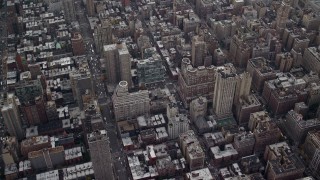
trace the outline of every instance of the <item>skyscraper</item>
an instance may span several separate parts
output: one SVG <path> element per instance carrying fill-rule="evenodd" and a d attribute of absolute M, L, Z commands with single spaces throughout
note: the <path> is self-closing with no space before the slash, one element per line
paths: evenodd
<path fill-rule="evenodd" d="M 71 22 L 76 20 L 75 9 L 74 4 L 75 6 L 75 4 L 74 0 L 62 0 L 62 4 L 64 12 L 65 18 L 65 19 L 67 22 Z"/>
<path fill-rule="evenodd" d="M 276 28 L 278 32 L 279 32 L 283 31 L 286 26 L 286 22 L 290 19 L 289 18 L 291 7 L 290 2 L 292 1 L 288 0 L 283 0 L 281 5 L 279 9 L 278 7 L 276 21 Z"/>
<path fill-rule="evenodd" d="M 104 130 L 99 130 L 101 131 L 96 131 L 91 133 L 87 135 L 87 139 L 89 147 L 90 155 L 93 166 L 95 177 L 96 179 L 100 180 L 109 179 L 107 180 L 112 180 L 114 179 L 113 170 L 113 166 L 110 149 L 109 142 L 107 135 L 107 132 Z"/>
<path fill-rule="evenodd" d="M 130 88 L 132 84 L 131 75 L 131 61 L 130 54 L 125 43 L 118 42 L 117 44 L 113 44 L 107 45 L 104 46 L 104 56 L 106 60 L 107 81 L 110 84 L 117 84 L 121 81 L 127 81 L 128 85 L 129 89 Z"/>
<path fill-rule="evenodd" d="M 87 11 L 89 16 L 94 16 L 95 15 L 95 11 L 94 2 L 93 0 L 86 0 Z"/>
<path fill-rule="evenodd" d="M 237 82 L 237 76 L 235 73 L 235 69 L 232 64 L 227 64 L 224 66 L 218 67 L 218 69 L 216 75 L 216 80 L 214 92 L 213 103 L 213 110 L 215 114 L 219 118 L 228 117 L 226 116 L 232 115 L 232 107 L 234 95 L 235 90 Z"/>
<path fill-rule="evenodd" d="M 206 48 L 206 44 L 203 38 L 203 36 L 194 36 L 192 39 L 192 65 L 195 67 L 202 66 L 204 65 L 204 61 L 206 54 L 207 49 Z"/>
<path fill-rule="evenodd" d="M 249 96 L 252 79 L 251 75 L 247 72 L 245 72 L 241 74 L 240 73 L 236 87 L 234 101 L 235 106 L 239 102 L 241 98 L 245 98 Z"/>
<path fill-rule="evenodd" d="M 14 136 L 18 139 L 20 140 L 24 138 L 24 134 L 25 135 L 23 130 L 17 103 L 14 95 L 12 94 L 8 94 L 8 96 L 7 103 L 3 106 L 1 110 L 3 118 L 4 118 L 4 123 L 10 135 Z"/>
<path fill-rule="evenodd" d="M 103 19 L 101 23 L 96 26 L 95 25 L 94 34 L 94 39 L 96 47 L 96 50 L 100 53 L 102 50 L 103 52 L 103 46 L 106 45 L 111 44 L 112 42 L 112 28 L 111 24 L 108 19 Z"/>

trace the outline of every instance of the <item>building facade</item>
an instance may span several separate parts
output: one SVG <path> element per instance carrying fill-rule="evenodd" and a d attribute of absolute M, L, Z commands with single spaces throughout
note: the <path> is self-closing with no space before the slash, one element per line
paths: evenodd
<path fill-rule="evenodd" d="M 165 75 L 166 71 L 164 65 L 162 64 L 161 57 L 159 56 L 154 56 L 147 59 L 141 60 L 138 61 L 137 66 L 137 74 L 139 82 L 139 85 L 143 85 L 155 83 L 160 82 L 164 82 L 165 80 Z"/>
<path fill-rule="evenodd" d="M 213 110 L 215 114 L 218 118 L 226 117 L 232 115 L 232 108 L 234 96 L 238 78 L 234 68 L 231 64 L 227 64 L 227 65 L 219 67 L 218 68 L 216 75 L 216 77 L 213 101 Z"/>
<path fill-rule="evenodd" d="M 197 98 L 201 96 L 205 97 L 208 99 L 212 99 L 213 95 L 215 78 L 215 72 L 216 70 L 214 66 L 205 67 L 203 66 L 196 68 L 191 65 L 191 61 L 187 58 L 183 58 L 182 61 L 181 67 L 181 71 L 178 78 L 178 92 L 185 106 L 187 107 L 192 100 Z"/>
<path fill-rule="evenodd" d="M 100 130 L 102 131 L 96 131 L 91 133 L 87 135 L 87 139 L 89 147 L 90 155 L 93 166 L 95 177 L 97 179 L 107 179 L 114 180 L 113 164 L 110 150 L 109 141 L 107 136 L 107 132 L 104 130 Z"/>
<path fill-rule="evenodd" d="M 198 66 L 202 66 L 204 65 L 204 61 L 207 53 L 206 44 L 202 36 L 194 36 L 192 39 L 192 52 L 191 54 L 192 58 L 191 60 L 193 67 L 197 68 Z"/>
<path fill-rule="evenodd" d="M 200 97 L 196 99 L 195 98 L 192 102 L 191 100 L 190 107 L 190 113 L 191 121 L 194 122 L 196 121 L 198 117 L 205 117 L 207 113 L 207 99 L 204 97 Z"/>
<path fill-rule="evenodd" d="M 106 60 L 106 64 L 107 82 L 110 84 L 117 84 L 121 81 L 127 81 L 129 88 L 132 86 L 131 71 L 131 59 L 130 54 L 125 43 L 118 43 L 116 44 L 104 45 L 104 57 Z"/>
<path fill-rule="evenodd" d="M 73 0 L 62 0 L 62 4 L 64 12 L 65 18 L 65 19 L 67 22 L 71 22 L 76 20 L 76 14 L 74 4 L 75 6 L 75 1 Z"/>
<path fill-rule="evenodd" d="M 112 97 L 113 107 L 116 121 L 123 120 L 125 120 L 135 118 L 142 115 L 149 114 L 150 112 L 150 103 L 149 92 L 146 90 L 144 90 L 136 92 L 129 93 L 128 90 L 128 83 L 125 81 L 121 81 L 117 87 Z"/>
<path fill-rule="evenodd" d="M 7 95 L 9 96 L 7 100 L 7 104 L 6 104 L 2 107 L 1 111 L 4 121 L 5 127 L 6 125 L 7 130 L 11 136 L 15 136 L 16 138 L 20 140 L 24 138 L 25 136 L 24 130 L 23 129 L 19 111 L 18 106 L 16 99 L 13 94 L 12 94 Z"/>

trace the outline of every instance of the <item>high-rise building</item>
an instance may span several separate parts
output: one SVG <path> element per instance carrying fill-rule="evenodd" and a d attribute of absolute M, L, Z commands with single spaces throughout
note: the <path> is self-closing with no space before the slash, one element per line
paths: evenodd
<path fill-rule="evenodd" d="M 200 16 L 198 17 L 205 18 L 206 18 L 207 15 L 212 13 L 213 12 L 214 2 L 213 0 L 196 0 L 196 13 Z"/>
<path fill-rule="evenodd" d="M 280 53 L 282 54 L 278 54 L 276 55 L 276 59 L 275 61 L 276 65 L 279 69 L 282 72 L 286 72 L 290 71 L 291 67 L 292 69 L 293 63 L 293 55 L 289 53 Z"/>
<path fill-rule="evenodd" d="M 199 142 L 195 142 L 187 146 L 186 152 L 185 156 L 187 161 L 189 165 L 189 169 L 192 170 L 196 170 L 204 167 L 205 154 Z"/>
<path fill-rule="evenodd" d="M 7 102 L 4 105 L 1 110 L 4 121 L 5 127 L 6 125 L 7 130 L 11 136 L 15 136 L 16 138 L 20 140 L 24 138 L 25 136 L 24 131 L 22 127 L 22 121 L 21 123 L 20 113 L 18 107 L 17 101 L 14 95 L 12 94 L 8 94 Z"/>
<path fill-rule="evenodd" d="M 251 75 L 247 72 L 244 72 L 238 76 L 238 81 L 236 87 L 234 98 L 234 103 L 235 105 L 239 103 L 241 98 L 247 98 L 250 92 L 250 90 L 252 79 Z"/>
<path fill-rule="evenodd" d="M 231 38 L 229 56 L 230 54 L 230 57 L 235 66 L 240 67 L 242 68 L 247 66 L 247 63 L 250 58 L 251 52 L 252 52 L 252 48 L 250 46 L 250 41 L 255 40 L 256 40 L 256 38 L 255 34 L 253 34 L 241 32 L 235 35 Z"/>
<path fill-rule="evenodd" d="M 77 71 L 73 71 L 69 74 L 70 78 L 70 82 L 73 94 L 73 96 L 77 102 L 80 109 L 83 109 L 84 107 L 85 99 L 84 95 L 88 95 L 93 96 L 94 94 L 94 93 L 91 76 L 89 71 L 88 67 L 87 67 L 82 68 Z"/>
<path fill-rule="evenodd" d="M 124 43 L 120 43 L 120 42 L 116 44 L 104 45 L 104 57 L 106 60 L 107 82 L 110 84 L 117 84 L 121 81 L 127 81 L 129 89 L 132 85 L 131 72 L 131 61 L 130 54 L 128 50 L 127 45 Z"/>
<path fill-rule="evenodd" d="M 304 120 L 302 115 L 292 110 L 287 113 L 286 118 L 285 125 L 288 135 L 295 143 L 299 144 L 303 142 L 304 142 L 308 132 L 312 130 L 320 130 L 320 122 L 317 118 Z"/>
<path fill-rule="evenodd" d="M 309 12 L 311 13 L 305 14 L 303 16 L 302 23 L 304 27 L 308 30 L 318 30 L 320 23 L 320 19 L 318 14 L 314 12 Z"/>
<path fill-rule="evenodd" d="M 213 64 L 216 66 L 222 66 L 224 63 L 225 65 L 225 63 L 227 59 L 227 55 L 219 48 L 217 49 L 215 49 L 213 55 L 214 53 L 213 60 Z"/>
<path fill-rule="evenodd" d="M 268 80 L 275 79 L 278 72 L 268 65 L 269 61 L 266 59 L 261 57 L 257 57 L 249 60 L 247 66 L 246 71 L 249 72 L 252 77 L 252 88 L 257 91 L 261 91 L 263 89 L 264 83 L 264 82 Z"/>
<path fill-rule="evenodd" d="M 247 124 L 249 120 L 250 114 L 261 110 L 261 104 L 256 95 L 255 94 L 251 94 L 246 97 L 240 98 L 240 99 L 239 103 L 235 106 L 235 114 L 237 122 L 239 125 L 243 125 Z"/>
<path fill-rule="evenodd" d="M 94 0 L 86 0 L 87 11 L 89 16 L 94 16 L 95 14 L 95 9 Z"/>
<path fill-rule="evenodd" d="M 41 83 L 39 79 L 35 80 L 25 81 L 20 81 L 19 85 L 17 87 L 16 85 L 15 91 L 16 95 L 21 103 L 21 104 L 30 102 L 34 101 L 36 97 L 41 96 L 43 95 L 43 91 Z"/>
<path fill-rule="evenodd" d="M 84 55 L 85 54 L 85 50 L 84 43 L 82 36 L 79 32 L 75 32 L 77 33 L 74 33 L 72 39 L 71 37 L 71 42 L 73 51 L 73 55 L 76 56 Z"/>
<path fill-rule="evenodd" d="M 202 66 L 204 65 L 204 61 L 207 54 L 207 50 L 206 43 L 203 38 L 203 36 L 194 36 L 192 39 L 192 54 L 191 52 L 192 58 L 192 63 L 193 67 L 197 68 L 198 66 Z"/>
<path fill-rule="evenodd" d="M 309 131 L 304 144 L 303 145 L 303 155 L 305 156 L 306 160 L 306 162 L 313 173 L 313 176 L 317 178 L 318 180 L 320 177 L 320 131 Z"/>
<path fill-rule="evenodd" d="M 213 29 L 214 31 L 217 35 L 217 39 L 220 40 L 224 40 L 234 36 L 233 35 L 236 33 L 236 22 L 235 22 L 231 20 L 222 20 L 220 21 L 214 21 L 212 24 Z"/>
<path fill-rule="evenodd" d="M 280 139 L 282 136 L 281 130 L 279 129 L 277 125 L 274 121 L 266 120 L 264 121 L 260 121 L 258 122 L 256 127 L 253 129 L 253 133 L 256 141 L 255 144 L 254 149 L 255 153 L 260 153 L 264 152 L 266 146 L 272 144 L 277 143 Z"/>
<path fill-rule="evenodd" d="M 205 154 L 193 130 L 189 130 L 179 135 L 179 144 L 182 151 L 182 153 L 185 157 L 189 165 L 190 170 L 193 170 L 203 168 L 204 164 Z"/>
<path fill-rule="evenodd" d="M 265 160 L 267 161 L 266 172 L 265 172 L 267 179 L 280 180 L 286 180 L 295 179 L 303 177 L 303 173 L 305 169 L 305 167 L 302 161 L 298 156 L 297 154 L 294 154 L 292 150 L 291 150 L 286 142 L 279 142 L 281 143 L 272 144 L 268 146 L 267 147 L 264 154 Z"/>
<path fill-rule="evenodd" d="M 75 5 L 75 1 L 73 0 L 62 0 L 62 4 L 64 12 L 65 19 L 67 22 L 71 22 L 76 20 L 75 6 L 73 5 Z"/>
<path fill-rule="evenodd" d="M 238 134 L 234 137 L 234 141 L 233 145 L 236 150 L 237 150 L 240 157 L 248 156 L 253 154 L 254 146 L 255 142 L 254 135 L 250 132 L 251 133 L 245 132 L 243 132 Z"/>
<path fill-rule="evenodd" d="M 213 101 L 213 110 L 215 114 L 218 118 L 221 118 L 226 117 L 232 115 L 232 108 L 235 91 L 238 77 L 232 64 L 227 64 L 223 66 L 217 68 L 216 78 Z"/>
<path fill-rule="evenodd" d="M 27 121 L 28 125 L 38 125 L 44 123 L 48 121 L 46 113 L 45 104 L 44 99 L 40 96 L 37 97 L 33 100 L 35 101 L 30 101 L 26 103 L 23 104 L 21 108 L 23 112 L 23 114 Z"/>
<path fill-rule="evenodd" d="M 1 141 L 0 141 L 2 145 L 1 150 L 0 148 L 1 152 L 2 161 L 5 166 L 12 164 L 14 164 L 19 161 L 19 148 L 18 150 L 19 144 L 17 138 L 12 136 L 8 136 L 6 137 L 2 137 Z"/>
<path fill-rule="evenodd" d="M 113 40 L 112 37 L 113 37 L 112 30 L 112 26 L 108 19 L 103 19 L 100 24 L 97 24 L 94 29 L 94 39 L 96 47 L 96 49 L 98 52 L 99 53 L 103 51 L 103 46 L 106 45 L 111 44 Z"/>
<path fill-rule="evenodd" d="M 179 113 L 178 107 L 177 104 L 173 103 L 169 103 L 167 106 L 167 110 L 168 124 L 167 128 L 169 137 L 172 139 L 178 138 L 179 134 L 186 132 L 188 129 L 189 131 L 189 119 L 187 116 L 187 114 L 183 114 Z"/>
<path fill-rule="evenodd" d="M 150 102 L 149 93 L 147 90 L 143 90 L 136 92 L 129 93 L 128 90 L 128 83 L 125 81 L 121 81 L 114 92 L 112 99 L 115 117 L 116 121 L 135 118 L 142 115 L 149 114 L 150 112 Z"/>
<path fill-rule="evenodd" d="M 278 32 L 283 32 L 283 31 L 286 26 L 287 21 L 288 21 L 291 9 L 291 3 L 290 5 L 291 1 L 289 0 L 283 0 L 280 7 L 279 7 L 277 11 L 276 24 L 276 28 Z"/>
<path fill-rule="evenodd" d="M 310 71 L 317 72 L 319 75 L 320 73 L 320 47 L 310 47 L 306 49 L 305 50 L 303 55 L 303 59 L 302 63 L 303 67 Z"/>
<path fill-rule="evenodd" d="M 166 71 L 164 65 L 162 64 L 161 57 L 158 55 L 154 55 L 154 56 L 147 59 L 141 60 L 138 61 L 137 66 L 137 74 L 139 82 L 139 85 L 143 85 L 155 83 L 160 82 L 164 82 L 165 80 L 165 75 Z"/>
<path fill-rule="evenodd" d="M 58 147 L 46 148 L 37 151 L 33 151 L 28 153 L 28 159 L 30 160 L 32 168 L 36 170 L 52 169 L 59 165 L 63 165 L 65 161 L 65 156 L 64 147 L 62 146 L 56 146 Z"/>
<path fill-rule="evenodd" d="M 47 101 L 46 106 L 46 113 L 48 121 L 52 121 L 57 120 L 59 119 L 58 115 L 57 108 L 55 101 Z"/>
<path fill-rule="evenodd" d="M 250 115 L 248 127 L 250 131 L 253 131 L 257 126 L 259 122 L 266 121 L 271 121 L 271 118 L 269 116 L 267 111 L 258 111 L 260 112 L 251 113 Z"/>
<path fill-rule="evenodd" d="M 114 180 L 113 165 L 110 149 L 109 142 L 107 135 L 107 133 L 104 129 L 99 131 L 95 131 L 87 135 L 87 139 L 89 147 L 90 155 L 93 166 L 95 177 L 95 178 L 99 180 L 107 179 Z"/>
<path fill-rule="evenodd" d="M 197 68 L 193 67 L 189 58 L 184 58 L 182 59 L 181 70 L 178 80 L 178 92 L 185 106 L 187 107 L 192 100 L 197 98 L 201 96 L 205 97 L 208 99 L 212 99 L 213 95 L 216 68 L 213 65 L 208 67 L 201 66 Z"/>
<path fill-rule="evenodd" d="M 47 148 L 51 148 L 52 146 L 49 136 L 33 136 L 35 137 L 28 138 L 24 140 L 20 143 L 21 154 L 22 156 L 27 157 L 29 152 L 43 150 L 41 149 Z"/>
<path fill-rule="evenodd" d="M 202 117 L 206 116 L 207 112 L 207 99 L 204 97 L 200 97 L 196 99 L 195 98 L 192 102 L 191 100 L 190 107 L 190 113 L 191 121 L 194 122 L 198 119 L 197 118 L 202 116 Z"/>

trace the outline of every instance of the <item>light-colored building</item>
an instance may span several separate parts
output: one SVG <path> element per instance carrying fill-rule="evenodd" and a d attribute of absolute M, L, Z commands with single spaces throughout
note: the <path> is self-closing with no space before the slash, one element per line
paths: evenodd
<path fill-rule="evenodd" d="M 215 87 L 214 91 L 213 104 L 213 110 L 215 114 L 218 118 L 226 117 L 232 115 L 232 108 L 235 91 L 238 78 L 237 74 L 235 73 L 235 69 L 232 64 L 227 64 L 224 66 L 218 67 L 217 69 Z"/>
<path fill-rule="evenodd" d="M 276 61 L 275 59 L 276 63 L 275 61 L 277 67 L 278 67 L 281 72 L 286 72 L 290 71 L 293 65 L 294 59 L 293 60 L 293 55 L 289 53 L 280 53 L 282 54 L 277 54 L 276 57 Z"/>
<path fill-rule="evenodd" d="M 201 66 L 197 68 L 193 67 L 189 58 L 184 58 L 182 59 L 181 70 L 178 80 L 178 92 L 185 106 L 187 107 L 192 100 L 197 98 L 201 96 L 205 97 L 209 100 L 210 99 L 212 99 L 213 95 L 215 78 L 216 67 L 212 66 L 207 67 Z"/>
<path fill-rule="evenodd" d="M 127 81 L 128 85 L 128 87 L 132 87 L 131 70 L 131 57 L 126 44 L 124 43 L 118 43 L 116 44 L 104 45 L 104 57 L 106 61 L 106 65 L 107 81 L 110 84 L 116 84 L 120 82 L 121 81 Z"/>
<path fill-rule="evenodd" d="M 175 103 L 171 103 L 167 105 L 167 111 L 168 123 L 167 127 L 169 136 L 171 139 L 177 138 L 180 134 L 186 132 L 188 129 L 189 131 L 189 119 L 187 116 L 187 114 L 180 114 L 177 106 Z"/>
<path fill-rule="evenodd" d="M 256 127 L 259 122 L 264 121 L 269 121 L 272 119 L 269 116 L 267 111 L 258 111 L 260 112 L 251 113 L 250 115 L 248 127 L 249 127 L 250 131 L 253 131 Z"/>
<path fill-rule="evenodd" d="M 142 115 L 149 114 L 150 112 L 150 104 L 149 91 L 145 90 L 143 90 L 136 92 L 129 93 L 128 90 L 128 83 L 125 81 L 121 81 L 117 87 L 112 97 L 113 106 L 114 110 L 115 118 L 117 121 L 122 120 L 132 119 Z"/>
<path fill-rule="evenodd" d="M 18 144 L 19 146 L 17 139 L 14 137 L 10 137 L 10 136 L 8 137 L 3 137 L 0 141 L 0 142 L 2 145 L 1 150 L 0 148 L 1 156 L 1 157 L 5 166 L 18 162 L 19 158 L 19 153 L 18 155 L 19 150 L 18 149 Z"/>
<path fill-rule="evenodd" d="M 235 92 L 234 99 L 234 103 L 235 105 L 239 103 L 241 98 L 247 98 L 250 92 L 251 83 L 252 81 L 252 77 L 248 72 L 244 72 L 238 76 L 238 79 Z"/>
<path fill-rule="evenodd" d="M 198 140 L 197 139 L 193 130 L 189 130 L 179 135 L 179 141 L 182 152 L 186 159 L 189 166 L 190 170 L 194 170 L 203 168 L 204 166 L 205 154 Z"/>
<path fill-rule="evenodd" d="M 205 43 L 204 38 L 203 36 L 194 36 L 192 39 L 192 50 L 191 54 L 192 58 L 191 60 L 193 67 L 198 68 L 196 67 L 202 66 L 204 65 L 204 61 L 207 53 L 206 41 Z"/>
<path fill-rule="evenodd" d="M 24 138 L 25 136 L 24 131 L 22 127 L 22 121 L 21 123 L 20 113 L 18 107 L 18 101 L 13 94 L 8 94 L 7 100 L 1 110 L 2 115 L 4 120 L 4 123 L 7 129 L 7 130 L 11 136 L 15 136 L 16 138 L 20 140 Z"/>
<path fill-rule="evenodd" d="M 189 165 L 189 169 L 191 170 L 194 170 L 199 169 L 204 167 L 205 155 L 205 154 L 199 142 L 196 142 L 191 144 L 187 147 L 187 151 L 185 155 L 187 161 Z"/>

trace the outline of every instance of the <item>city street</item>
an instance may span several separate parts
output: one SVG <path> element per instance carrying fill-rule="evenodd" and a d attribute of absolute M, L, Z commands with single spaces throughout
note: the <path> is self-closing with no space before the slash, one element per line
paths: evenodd
<path fill-rule="evenodd" d="M 106 87 L 105 83 L 102 78 L 102 74 L 100 62 L 100 56 L 95 53 L 94 44 L 89 22 L 87 17 L 85 14 L 86 11 L 81 4 L 82 3 L 80 0 L 76 0 L 75 6 L 82 36 L 84 40 L 90 71 L 92 75 L 93 84 L 95 92 L 96 97 L 100 106 L 101 112 L 102 117 L 106 124 L 106 128 L 109 139 L 112 156 L 114 163 L 114 170 L 116 179 L 121 180 L 128 180 L 130 175 L 127 167 L 126 156 L 122 150 L 121 144 L 120 140 L 117 135 L 116 124 L 114 119 L 112 119 L 111 113 L 108 105 L 110 101 L 106 93 Z"/>

